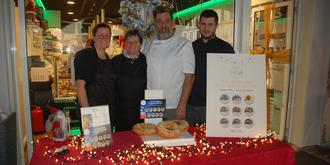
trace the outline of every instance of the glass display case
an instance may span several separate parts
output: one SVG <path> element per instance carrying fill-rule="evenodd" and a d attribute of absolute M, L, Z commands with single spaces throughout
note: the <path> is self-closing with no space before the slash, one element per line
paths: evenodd
<path fill-rule="evenodd" d="M 54 30 L 52 29 L 48 29 L 46 33 L 45 31 L 44 37 L 43 44 L 45 64 L 46 68 L 47 68 L 50 75 L 53 80 L 52 87 L 52 91 L 54 98 L 58 97 L 59 96 L 58 77 L 58 63 L 61 59 L 62 53 L 62 45 L 58 36 L 54 35 Z"/>
<path fill-rule="evenodd" d="M 264 5 L 262 5 L 252 8 L 251 18 L 250 39 L 250 49 L 253 54 L 266 54 L 266 62 L 267 66 L 266 70 L 267 76 L 267 100 L 268 104 L 267 107 L 268 115 L 267 122 L 268 128 L 277 134 L 278 138 L 283 139 L 284 135 L 286 117 L 288 106 L 288 98 L 289 94 L 288 92 L 289 88 L 291 56 L 293 14 L 293 1 L 285 1 L 281 2 L 276 2 Z"/>
<path fill-rule="evenodd" d="M 69 97 L 73 97 L 76 95 L 75 91 L 71 82 L 71 67 L 72 67 L 71 63 L 72 58 L 70 49 L 66 50 L 67 47 L 62 43 L 63 41 L 62 37 L 63 33 L 60 29 L 54 29 L 50 28 L 44 36 L 44 54 L 46 67 L 54 81 L 53 85 L 53 96 L 56 98 Z"/>

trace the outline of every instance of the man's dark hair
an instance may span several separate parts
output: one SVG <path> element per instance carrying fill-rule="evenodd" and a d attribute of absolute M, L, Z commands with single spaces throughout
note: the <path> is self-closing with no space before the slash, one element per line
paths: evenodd
<path fill-rule="evenodd" d="M 171 15 L 171 19 L 174 19 L 172 17 L 173 13 L 172 10 L 164 6 L 158 6 L 153 10 L 153 14 L 154 20 L 156 18 L 157 14 L 165 13 L 169 13 Z"/>
<path fill-rule="evenodd" d="M 100 23 L 96 25 L 93 29 L 93 36 L 95 36 L 98 29 L 101 28 L 108 28 L 110 31 L 111 34 L 111 29 L 109 25 L 105 23 Z"/>
<path fill-rule="evenodd" d="M 134 36 L 138 36 L 140 44 L 142 45 L 143 43 L 143 39 L 138 30 L 136 29 L 134 30 L 130 30 L 125 34 L 124 41 L 126 42 L 128 38 L 129 37 Z"/>
<path fill-rule="evenodd" d="M 215 18 L 215 21 L 217 25 L 218 23 L 218 17 L 217 13 L 213 10 L 209 9 L 205 10 L 200 14 L 200 19 L 199 19 L 200 21 L 202 17 L 207 18 L 211 17 Z"/>

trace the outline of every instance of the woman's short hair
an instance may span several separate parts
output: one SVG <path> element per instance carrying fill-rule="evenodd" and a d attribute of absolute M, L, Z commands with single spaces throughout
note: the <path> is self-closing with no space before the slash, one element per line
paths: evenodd
<path fill-rule="evenodd" d="M 140 44 L 142 45 L 143 43 L 143 39 L 141 35 L 137 29 L 133 29 L 135 30 L 130 30 L 125 34 L 124 41 L 126 42 L 128 38 L 129 37 L 134 36 L 138 36 Z"/>
<path fill-rule="evenodd" d="M 101 28 L 108 28 L 110 32 L 111 35 L 111 29 L 109 25 L 105 23 L 100 23 L 96 25 L 93 29 L 93 36 L 95 36 L 98 29 Z"/>

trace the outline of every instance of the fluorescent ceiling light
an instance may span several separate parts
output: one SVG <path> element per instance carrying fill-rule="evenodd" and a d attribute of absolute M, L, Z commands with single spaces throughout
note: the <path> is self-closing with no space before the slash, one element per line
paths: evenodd
<path fill-rule="evenodd" d="M 45 6 L 44 6 L 42 1 L 40 0 L 35 0 L 35 1 L 37 5 L 38 6 L 42 8 L 44 9 L 42 10 L 46 10 Z"/>
<path fill-rule="evenodd" d="M 174 13 L 173 18 L 175 19 L 179 18 L 182 19 L 186 18 L 190 18 L 201 12 L 206 9 L 214 8 L 220 6 L 220 5 L 233 4 L 233 0 L 212 0 L 205 2 L 191 7 L 184 10 L 180 11 L 176 13 Z"/>
<path fill-rule="evenodd" d="M 75 13 L 73 12 L 67 12 L 67 14 L 72 15 Z"/>

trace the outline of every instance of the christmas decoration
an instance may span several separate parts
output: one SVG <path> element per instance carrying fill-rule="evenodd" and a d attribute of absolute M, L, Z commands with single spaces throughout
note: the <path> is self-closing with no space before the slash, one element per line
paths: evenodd
<path fill-rule="evenodd" d="M 55 146 L 54 144 L 55 150 L 53 151 L 57 154 L 65 154 L 69 151 L 67 147 L 67 142 L 66 140 L 68 136 L 68 133 L 70 129 L 70 118 L 65 115 L 63 111 L 60 110 L 50 106 L 48 106 L 48 108 L 51 112 L 53 114 L 49 115 L 49 116 L 45 124 L 46 129 L 47 133 L 52 132 L 53 136 L 53 140 L 55 141 Z"/>
<path fill-rule="evenodd" d="M 127 26 L 129 30 L 137 29 L 144 36 L 149 36 L 154 31 L 153 22 L 153 17 L 152 12 L 155 8 L 156 7 L 162 5 L 173 9 L 173 5 L 164 0 L 122 0 L 120 4 L 119 14 L 122 16 L 122 21 L 124 26 Z"/>
<path fill-rule="evenodd" d="M 164 161 L 173 161 L 171 162 L 179 161 L 183 157 L 190 157 L 194 156 L 209 157 L 215 156 L 221 154 L 228 154 L 234 151 L 241 150 L 257 150 L 264 145 L 272 144 L 274 140 L 274 132 L 269 132 L 266 137 L 248 138 L 233 140 L 225 140 L 221 142 L 213 142 L 205 137 L 205 125 L 193 127 L 190 131 L 196 139 L 196 145 L 192 145 L 176 147 L 159 147 L 152 145 L 141 144 L 132 146 L 126 150 L 118 150 L 115 152 L 104 152 L 108 148 L 103 148 L 95 150 L 84 150 L 83 136 L 73 136 L 69 137 L 69 141 L 68 148 L 76 153 L 69 156 L 60 155 L 56 153 L 54 145 L 49 146 L 45 146 L 45 150 L 44 154 L 45 158 L 55 158 L 55 163 L 70 163 L 78 162 L 84 159 L 92 159 L 96 160 L 100 163 L 105 162 L 110 162 L 115 164 L 140 163 L 151 164 L 155 163 L 160 164 Z M 41 141 L 49 141 L 51 137 L 46 136 L 36 141 L 37 143 Z"/>

